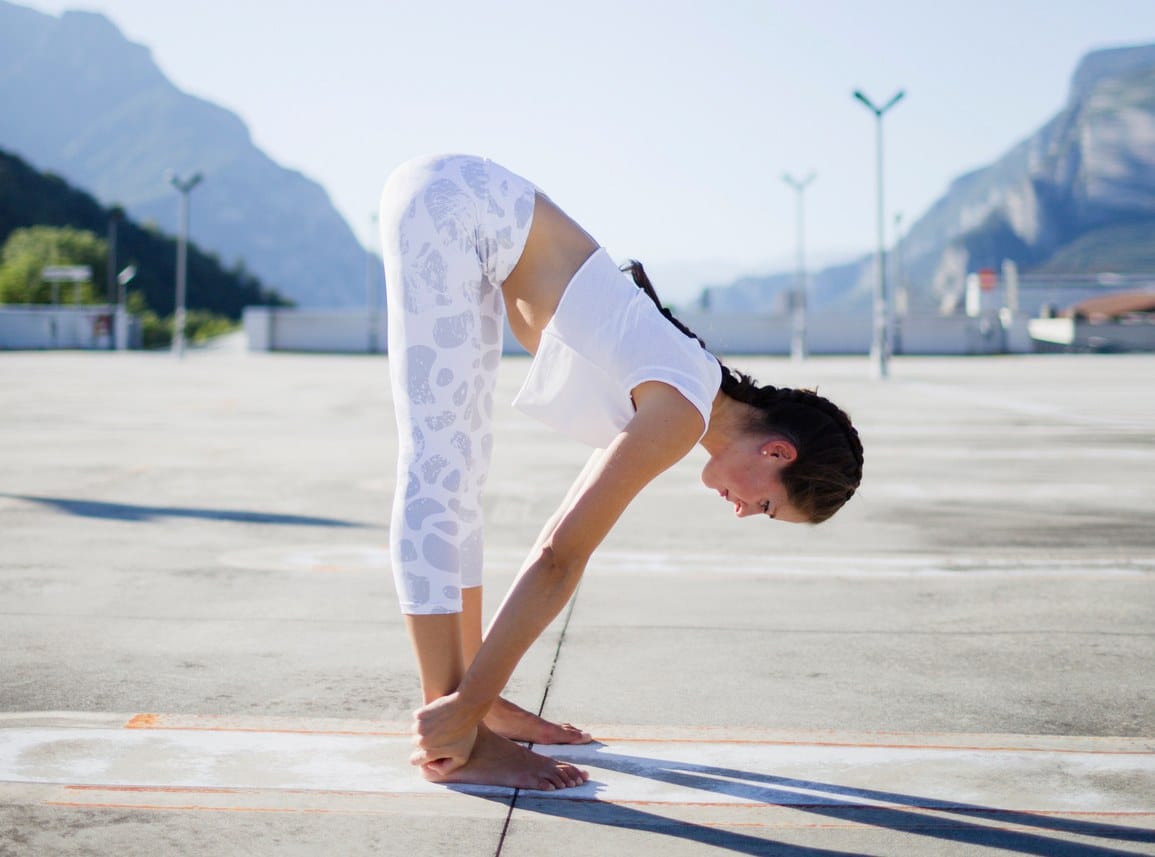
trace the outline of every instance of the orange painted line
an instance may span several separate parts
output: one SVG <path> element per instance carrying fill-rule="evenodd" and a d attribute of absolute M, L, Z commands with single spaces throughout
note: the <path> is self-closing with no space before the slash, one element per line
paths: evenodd
<path fill-rule="evenodd" d="M 964 739 L 981 733 L 925 733 L 906 731 L 858 731 L 854 735 L 882 738 L 894 738 L 933 737 L 941 739 L 959 738 Z M 1155 742 L 1155 737 L 1149 736 L 1072 736 L 1044 735 L 1039 737 L 1050 739 L 1076 737 L 1080 740 L 1090 742 L 1106 742 L 1122 740 L 1143 740 Z M 724 731 L 724 727 L 708 726 L 679 726 L 672 728 L 682 732 L 696 732 L 707 734 Z M 823 735 L 833 736 L 839 734 L 837 730 L 817 730 L 804 734 L 813 735 L 817 739 Z M 620 740 L 658 741 L 663 739 L 640 738 Z M 603 727 L 614 728 L 613 724 L 594 724 L 594 728 Z M 735 727 L 739 730 L 748 729 L 754 730 L 758 727 Z M 617 724 L 635 728 L 647 728 L 645 727 L 636 727 L 631 724 Z M 696 740 L 692 738 L 670 739 L 673 740 Z M 788 730 L 765 730 L 769 731 L 790 731 Z M 737 739 L 718 739 L 722 740 L 739 740 Z M 756 738 L 749 743 L 756 743 Z M 766 739 L 770 740 L 786 740 L 784 739 Z"/>
<path fill-rule="evenodd" d="M 764 746 L 800 746 L 873 749 L 952 750 L 974 752 L 1053 753 L 1096 755 L 1122 755 L 1155 756 L 1155 750 L 1110 750 L 954 744 L 883 743 L 809 740 L 722 738 L 705 737 L 651 738 L 611 736 L 595 736 L 595 741 L 607 743 L 745 745 Z M 124 724 L 123 728 L 162 731 L 189 731 L 383 737 L 410 737 L 412 733 L 403 731 L 290 729 L 281 727 L 261 728 L 236 726 L 178 725 L 164 725 L 161 714 L 137 714 Z M 1085 740 L 1112 740 L 1108 738 L 1088 736 Z M 908 735 L 917 733 L 877 733 L 881 734 Z M 556 745 L 577 747 L 582 745 Z"/>
<path fill-rule="evenodd" d="M 919 744 L 844 742 L 837 740 L 816 740 L 771 738 L 632 738 L 611 735 L 595 737 L 595 742 L 629 744 L 708 744 L 795 747 L 854 747 L 866 750 L 929 750 L 1001 753 L 1070 753 L 1082 755 L 1155 755 L 1154 750 L 1082 750 L 1078 748 L 996 746 L 984 746 L 972 744 Z M 267 728 L 259 729 L 254 726 L 217 726 L 189 724 L 181 725 L 165 725 L 163 714 L 136 714 L 126 722 L 123 729 L 137 729 L 180 732 L 243 732 L 252 733 L 267 732 L 271 735 L 306 735 L 361 736 L 391 738 L 408 738 L 413 734 L 407 731 L 302 729 Z M 908 736 L 910 732 L 876 732 L 878 736 Z M 1104 741 L 1112 739 L 1088 735 L 1079 740 Z"/>
<path fill-rule="evenodd" d="M 861 804 L 824 802 L 818 803 L 796 803 L 756 802 L 734 803 L 645 800 L 608 800 L 596 798 L 570 797 L 563 796 L 539 798 L 535 795 L 523 794 L 519 800 L 557 800 L 575 803 L 598 803 L 616 806 L 650 806 L 707 807 L 729 812 L 733 810 L 760 811 L 767 808 L 794 809 L 805 811 L 820 809 L 871 812 L 877 811 L 936 812 L 978 816 L 1019 815 L 1043 818 L 1118 818 L 1155 819 L 1155 813 L 1143 811 L 1105 811 L 1101 812 L 1054 810 L 981 809 L 963 805 L 939 804 L 919 804 L 893 803 Z"/>
<path fill-rule="evenodd" d="M 70 784 L 63 787 L 68 791 L 89 791 L 112 792 L 145 793 L 186 793 L 209 794 L 239 794 L 251 790 L 231 788 L 213 787 L 122 786 L 91 785 L 85 784 Z"/>
<path fill-rule="evenodd" d="M 628 738 L 612 736 L 599 736 L 594 739 L 602 743 L 689 744 L 746 745 L 769 746 L 797 746 L 876 749 L 953 750 L 975 752 L 1054 753 L 1065 754 L 1124 755 L 1155 756 L 1155 751 L 1141 750 L 1098 750 L 1000 746 L 987 747 L 972 745 L 876 743 L 767 739 L 648 738 Z"/>
<path fill-rule="evenodd" d="M 1020 825 L 1006 824 L 981 824 L 953 821 L 942 823 L 910 824 L 886 828 L 902 832 L 933 831 L 937 830 L 948 831 L 1017 832 L 1039 832 L 1038 827 L 1027 824 Z M 830 829 L 848 829 L 877 826 L 868 821 L 860 823 L 851 822 L 843 824 L 825 823 L 806 824 L 743 822 L 734 823 L 699 821 L 686 823 L 701 827 L 726 829 L 733 828 L 819 830 Z M 1117 842 L 1118 838 L 1109 834 L 1096 835 L 1089 834 L 1078 834 L 1089 838 Z M 1141 828 L 1135 828 L 1133 832 L 1147 832 Z"/>
<path fill-rule="evenodd" d="M 594 741 L 605 743 L 609 742 L 653 744 L 695 744 L 774 746 L 804 746 L 842 748 L 854 748 L 952 750 L 976 752 L 1068 753 L 1073 754 L 1155 756 L 1155 750 L 1118 750 L 1070 749 L 1050 747 L 986 746 L 970 744 L 933 744 L 882 742 L 856 742 L 829 740 L 692 737 L 678 737 L 658 738 L 597 735 Z M 282 727 L 260 728 L 245 726 L 165 725 L 163 714 L 143 713 L 132 716 L 122 728 L 164 731 L 195 731 L 346 736 L 395 737 L 412 737 L 409 731 L 292 729 Z M 1119 740 L 1118 736 L 1077 736 L 1080 741 L 1101 742 Z M 921 733 L 901 732 L 877 732 L 866 734 L 891 737 L 917 736 Z M 545 746 L 584 746 L 580 745 L 540 745 Z M 713 731 L 713 727 L 705 727 L 704 731 Z"/>
<path fill-rule="evenodd" d="M 242 733 L 294 734 L 309 735 L 356 736 L 383 737 L 409 737 L 411 733 L 398 731 L 318 730 L 278 728 L 262 728 L 235 726 L 179 725 L 164 725 L 161 714 L 138 714 L 126 722 L 122 728 L 127 729 L 157 731 L 235 732 Z"/>
<path fill-rule="evenodd" d="M 339 810 L 314 808 L 250 807 L 220 807 L 200 805 L 162 805 L 123 803 L 98 803 L 52 801 L 42 804 L 46 806 L 94 809 L 131 809 L 151 811 L 186 811 L 209 812 L 265 813 L 300 814 L 358 814 L 373 815 L 388 814 L 384 811 L 348 809 Z"/>
<path fill-rule="evenodd" d="M 411 733 L 405 732 L 375 731 L 317 730 L 276 728 L 226 727 L 194 726 L 161 726 L 127 726 L 123 728 L 153 731 L 225 732 L 258 734 L 262 733 L 271 734 L 291 734 L 329 736 L 400 737 L 409 737 Z"/>
<path fill-rule="evenodd" d="M 442 792 L 409 792 L 363 791 L 314 789 L 292 789 L 253 787 L 235 788 L 213 787 L 149 786 L 131 786 L 71 784 L 63 786 L 66 791 L 83 792 L 161 794 L 211 794 L 234 795 L 261 793 L 274 793 L 280 795 L 320 795 L 338 797 L 409 798 L 440 798 L 451 793 L 448 789 Z"/>
<path fill-rule="evenodd" d="M 46 801 L 45 806 L 74 808 L 155 811 L 229 812 L 236 813 L 335 815 L 388 815 L 388 810 L 270 807 L 255 807 L 249 806 L 223 807 L 192 804 L 180 805 Z M 708 828 L 779 829 L 813 830 L 832 829 L 849 829 L 874 826 L 868 821 L 857 823 L 787 823 L 682 821 L 677 819 L 663 819 L 672 823 Z M 940 830 L 1036 831 L 1038 827 L 1031 825 L 985 824 L 947 820 L 946 823 L 932 823 L 904 825 L 893 829 L 900 831 Z M 1148 813 L 1063 813 L 1045 814 L 1037 813 L 1041 819 L 1084 817 L 1148 816 Z M 1096 838 L 1115 840 L 1110 835 Z M 1134 832 L 1144 832 L 1144 828 L 1134 828 Z M 872 809 L 893 809 L 890 807 L 873 807 Z"/>

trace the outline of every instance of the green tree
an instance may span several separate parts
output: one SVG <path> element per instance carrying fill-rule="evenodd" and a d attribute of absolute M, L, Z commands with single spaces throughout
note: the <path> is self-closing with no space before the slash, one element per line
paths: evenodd
<path fill-rule="evenodd" d="M 75 266 L 84 265 L 91 267 L 94 278 L 100 276 L 107 266 L 107 243 L 93 232 L 67 227 L 34 226 L 13 230 L 0 251 L 0 303 L 42 304 L 53 302 L 54 285 L 43 280 L 42 273 L 45 267 L 61 265 Z M 77 298 L 77 289 L 71 284 L 60 283 L 56 291 L 61 303 L 73 303 Z M 79 288 L 80 303 L 94 303 L 102 299 L 90 281 Z"/>

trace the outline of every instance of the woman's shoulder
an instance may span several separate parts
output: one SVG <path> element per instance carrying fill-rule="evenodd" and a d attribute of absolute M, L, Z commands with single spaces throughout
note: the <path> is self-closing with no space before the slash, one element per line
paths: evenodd
<path fill-rule="evenodd" d="M 637 414 L 647 416 L 644 425 L 654 427 L 666 439 L 675 445 L 684 446 L 687 453 L 705 433 L 707 427 L 706 418 L 699 407 L 672 384 L 659 380 L 646 380 L 634 387 L 631 394 Z"/>

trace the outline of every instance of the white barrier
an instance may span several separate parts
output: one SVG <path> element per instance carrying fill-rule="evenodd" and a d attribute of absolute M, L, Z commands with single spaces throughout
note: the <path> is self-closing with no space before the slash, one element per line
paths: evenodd
<path fill-rule="evenodd" d="M 110 350 L 116 346 L 115 337 L 118 332 L 123 336 L 132 337 L 127 313 L 111 305 L 60 306 L 56 305 L 0 305 L 0 350 L 84 349 L 89 350 Z"/>
<path fill-rule="evenodd" d="M 386 346 L 386 316 L 385 312 L 370 314 L 363 310 L 332 310 L 249 307 L 244 309 L 243 324 L 250 351 L 286 351 L 332 353 L 384 353 Z"/>
<path fill-rule="evenodd" d="M 1030 336 L 1040 344 L 1040 350 L 1072 351 L 1155 351 L 1155 323 L 1144 319 L 1096 321 L 1079 318 L 1040 318 L 1030 320 Z"/>
<path fill-rule="evenodd" d="M 244 311 L 244 324 L 249 350 L 345 353 L 384 353 L 387 349 L 386 312 L 376 313 L 372 323 L 366 310 L 306 310 L 287 308 L 251 307 Z M 896 321 L 895 353 L 912 355 L 956 355 L 1030 352 L 1032 348 L 1024 317 L 1005 314 L 986 313 L 978 317 L 956 316 L 908 316 Z M 716 313 L 686 310 L 677 316 L 719 354 L 790 354 L 791 320 L 788 316 L 752 313 Z M 808 321 L 808 350 L 813 355 L 869 354 L 872 334 L 867 316 L 813 315 Z M 504 354 L 525 354 L 507 327 L 504 342 Z"/>

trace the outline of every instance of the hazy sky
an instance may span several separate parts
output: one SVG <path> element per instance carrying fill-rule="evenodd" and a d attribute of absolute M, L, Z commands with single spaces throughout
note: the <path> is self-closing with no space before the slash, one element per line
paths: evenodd
<path fill-rule="evenodd" d="M 156 61 L 180 88 L 238 112 L 268 155 L 322 183 L 361 239 L 368 240 L 379 190 L 392 166 L 417 153 L 461 150 L 487 155 L 534 180 L 617 257 L 633 256 L 664 273 L 671 300 L 690 283 L 672 272 L 676 263 L 698 276 L 704 265 L 715 266 L 717 283 L 735 273 L 780 267 L 794 255 L 794 196 L 780 176 L 818 174 L 806 194 L 808 249 L 814 258 L 870 250 L 875 242 L 874 117 L 851 97 L 857 87 L 881 104 L 902 88 L 907 96 L 885 119 L 887 221 L 900 211 L 908 224 L 922 214 L 958 174 L 986 164 L 1039 127 L 1062 106 L 1077 61 L 1094 48 L 1155 42 L 1155 0 L 607 0 L 491 0 L 482 3 L 459 0 L 208 0 L 23 0 L 23 4 L 51 13 L 79 7 L 109 16 L 131 40 L 150 46 Z"/>

